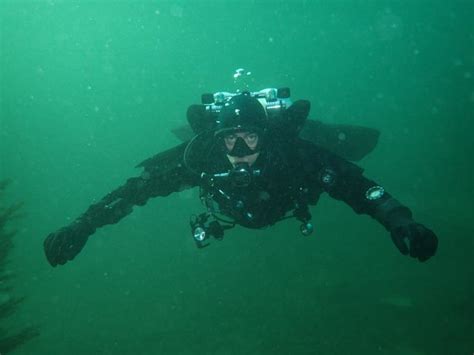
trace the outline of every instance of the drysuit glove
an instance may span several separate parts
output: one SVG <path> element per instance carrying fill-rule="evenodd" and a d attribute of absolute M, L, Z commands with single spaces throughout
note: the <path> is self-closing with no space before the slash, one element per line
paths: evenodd
<path fill-rule="evenodd" d="M 95 230 L 82 220 L 76 220 L 74 223 L 48 235 L 44 242 L 44 249 L 48 262 L 54 267 L 58 265 L 58 264 L 63 265 L 68 261 L 73 259 L 82 249 L 86 243 L 89 237 Z"/>
<path fill-rule="evenodd" d="M 409 255 L 414 258 L 417 258 L 420 262 L 424 262 L 434 255 L 436 252 L 438 244 L 438 239 L 434 232 L 410 218 L 405 216 L 394 216 L 391 221 L 390 231 L 392 240 L 396 246 L 403 255 Z"/>

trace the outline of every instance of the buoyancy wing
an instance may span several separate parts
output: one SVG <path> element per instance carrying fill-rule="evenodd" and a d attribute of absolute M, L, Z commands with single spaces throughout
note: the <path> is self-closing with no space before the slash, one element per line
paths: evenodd
<path fill-rule="evenodd" d="M 380 133 L 377 129 L 354 125 L 340 124 L 327 124 L 320 121 L 307 119 L 298 137 L 312 142 L 350 161 L 359 161 L 373 150 L 377 144 Z"/>
<path fill-rule="evenodd" d="M 151 157 L 143 161 L 136 166 L 138 168 L 144 168 L 145 171 L 156 174 L 166 173 L 166 172 L 176 168 L 178 166 L 183 163 L 183 158 L 186 147 L 189 142 L 185 142 L 178 145 L 174 147 L 158 153 Z"/>

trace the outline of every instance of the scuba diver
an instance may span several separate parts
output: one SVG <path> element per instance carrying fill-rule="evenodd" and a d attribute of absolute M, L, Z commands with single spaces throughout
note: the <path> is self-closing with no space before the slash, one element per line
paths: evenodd
<path fill-rule="evenodd" d="M 186 114 L 194 135 L 192 139 L 146 160 L 137 166 L 144 169 L 140 176 L 128 179 L 126 183 L 92 205 L 71 224 L 48 235 L 44 242 L 44 248 L 47 259 L 52 266 L 62 265 L 75 258 L 95 231 L 104 225 L 116 223 L 132 212 L 134 205 L 142 206 L 152 197 L 163 196 L 197 186 L 206 211 L 190 218 L 191 236 L 199 249 L 208 246 L 211 239 L 222 239 L 225 231 L 237 225 L 249 228 L 261 228 L 270 226 L 286 218 L 295 218 L 300 221 L 300 231 L 304 236 L 313 233 L 310 209 L 324 192 L 350 206 L 356 213 L 369 215 L 385 227 L 399 252 L 424 262 L 436 253 L 438 241 L 436 235 L 429 229 L 415 221 L 409 208 L 401 204 L 380 185 L 364 176 L 362 168 L 350 161 L 358 160 L 374 148 L 378 137 L 378 131 L 355 126 L 327 125 L 308 119 L 311 104 L 305 100 L 291 101 L 288 88 L 276 89 L 272 88 L 254 92 L 203 94 L 201 105 L 191 105 Z"/>

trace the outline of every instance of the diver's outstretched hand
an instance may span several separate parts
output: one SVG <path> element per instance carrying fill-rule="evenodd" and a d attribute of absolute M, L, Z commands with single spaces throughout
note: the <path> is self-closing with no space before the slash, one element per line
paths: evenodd
<path fill-rule="evenodd" d="M 391 230 L 391 236 L 394 243 L 401 253 L 405 255 L 409 255 L 414 258 L 416 258 L 420 261 L 423 262 L 427 260 L 435 254 L 438 246 L 438 239 L 434 233 L 434 232 L 427 228 L 423 225 L 410 220 L 410 222 L 399 225 L 395 227 Z"/>
<path fill-rule="evenodd" d="M 94 231 L 94 229 L 81 222 L 77 221 L 74 223 L 48 235 L 44 242 L 44 249 L 48 262 L 54 267 L 58 265 L 64 265 L 67 261 L 72 260 L 82 249 L 86 243 L 89 237 Z"/>

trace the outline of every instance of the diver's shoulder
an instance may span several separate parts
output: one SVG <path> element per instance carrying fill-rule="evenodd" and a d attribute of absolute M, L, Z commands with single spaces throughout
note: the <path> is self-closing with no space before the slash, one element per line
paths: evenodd
<path fill-rule="evenodd" d="M 292 144 L 295 150 L 300 152 L 303 154 L 327 153 L 328 151 L 322 147 L 313 142 L 307 140 L 299 137 L 297 137 Z"/>
<path fill-rule="evenodd" d="M 299 159 L 301 159 L 324 162 L 342 161 L 346 161 L 345 159 L 325 148 L 315 143 L 298 137 L 294 142 L 294 151 L 297 155 Z"/>

